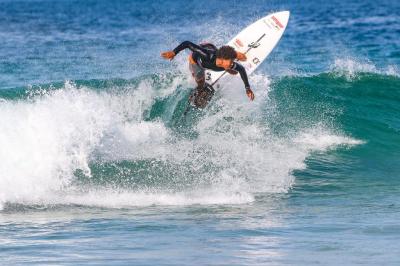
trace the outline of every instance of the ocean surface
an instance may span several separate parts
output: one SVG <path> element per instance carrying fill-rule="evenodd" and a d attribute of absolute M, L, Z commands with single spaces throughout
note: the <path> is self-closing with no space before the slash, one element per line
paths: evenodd
<path fill-rule="evenodd" d="M 400 2 L 396 0 L 231 1 L 23 0 L 0 0 L 0 265 L 373 265 L 400 265 Z M 188 69 L 187 52 L 182 52 L 171 62 L 162 59 L 159 53 L 172 49 L 184 40 L 213 42 L 220 47 L 250 23 L 270 13 L 289 9 L 291 15 L 287 29 L 278 45 L 267 59 L 248 79 L 256 96 L 254 103 L 247 100 L 241 80 L 235 77 L 224 82 L 207 109 L 183 116 L 188 96 L 195 86 Z"/>

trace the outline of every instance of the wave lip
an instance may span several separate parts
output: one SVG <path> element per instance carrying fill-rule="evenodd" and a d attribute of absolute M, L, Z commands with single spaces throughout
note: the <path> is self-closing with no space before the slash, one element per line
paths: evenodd
<path fill-rule="evenodd" d="M 300 134 L 293 139 L 294 143 L 304 145 L 302 146 L 310 150 L 325 151 L 339 146 L 350 147 L 365 144 L 365 142 L 361 140 L 355 139 L 350 137 L 332 133 L 328 130 L 320 127 L 315 128 L 311 129 L 298 133 Z"/>
<path fill-rule="evenodd" d="M 359 74 L 364 73 L 369 73 L 383 75 L 400 77 L 400 72 L 396 66 L 392 65 L 387 66 L 386 69 L 380 69 L 371 62 L 358 60 L 350 58 L 345 58 L 343 59 L 339 58 L 334 61 L 330 68 L 332 72 L 340 76 L 343 76 L 350 80 L 356 78 Z"/>
<path fill-rule="evenodd" d="M 72 180 L 75 169 L 82 169 L 85 173 L 90 173 L 89 162 L 89 157 L 92 150 L 99 142 L 102 136 L 102 131 L 111 121 L 110 115 L 105 111 L 103 99 L 91 91 L 83 89 L 78 91 L 72 84 L 66 82 L 64 90 L 55 91 L 29 101 L 8 101 L 0 105 L 0 115 L 2 123 L 0 125 L 0 144 L 2 148 L 0 154 L 0 202 L 13 201 L 19 199 L 40 197 L 49 191 L 58 190 L 67 185 Z"/>

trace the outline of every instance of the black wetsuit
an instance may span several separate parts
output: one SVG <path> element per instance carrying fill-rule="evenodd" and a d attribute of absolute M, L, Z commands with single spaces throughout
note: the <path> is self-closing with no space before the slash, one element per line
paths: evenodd
<path fill-rule="evenodd" d="M 193 52 L 192 57 L 197 64 L 203 68 L 209 69 L 215 71 L 225 71 L 225 69 L 216 65 L 216 49 L 212 49 L 200 46 L 193 43 L 189 41 L 184 41 L 173 50 L 176 55 L 181 51 L 187 48 Z M 242 79 L 244 83 L 246 89 L 250 89 L 250 86 L 248 80 L 246 71 L 244 67 L 240 64 L 234 61 L 229 69 L 239 72 Z"/>

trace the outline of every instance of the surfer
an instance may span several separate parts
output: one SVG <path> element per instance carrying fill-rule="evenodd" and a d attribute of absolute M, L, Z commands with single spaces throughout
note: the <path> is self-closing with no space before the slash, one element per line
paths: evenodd
<path fill-rule="evenodd" d="M 254 100 L 255 97 L 253 92 L 250 87 L 245 68 L 240 64 L 234 61 L 236 59 L 240 61 L 246 61 L 246 55 L 242 53 L 235 51 L 235 49 L 229 46 L 223 46 L 217 49 L 215 45 L 208 43 L 197 45 L 189 41 L 184 41 L 174 49 L 171 51 L 164 52 L 160 55 L 166 59 L 172 60 L 178 53 L 185 49 L 189 49 L 193 52 L 189 57 L 189 68 L 197 84 L 197 88 L 196 89 L 189 99 L 197 108 L 204 108 L 210 100 L 214 93 L 213 87 L 205 82 L 205 69 L 209 69 L 215 71 L 226 71 L 233 75 L 239 73 L 244 83 L 247 95 L 250 100 Z"/>

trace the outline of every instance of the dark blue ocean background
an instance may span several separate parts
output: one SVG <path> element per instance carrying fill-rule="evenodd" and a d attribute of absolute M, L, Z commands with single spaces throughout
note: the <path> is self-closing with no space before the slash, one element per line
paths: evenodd
<path fill-rule="evenodd" d="M 0 0 L 0 265 L 229 265 L 400 265 L 400 2 L 396 0 L 332 1 L 145 1 Z M 249 103 L 239 78 L 227 80 L 204 111 L 192 111 L 183 118 L 187 97 L 195 85 L 187 68 L 187 53 L 183 52 L 171 62 L 161 59 L 160 52 L 172 49 L 184 40 L 213 42 L 218 46 L 227 42 L 243 28 L 267 14 L 284 10 L 291 11 L 289 24 L 280 42 L 264 63 L 249 78 L 257 100 Z"/>

